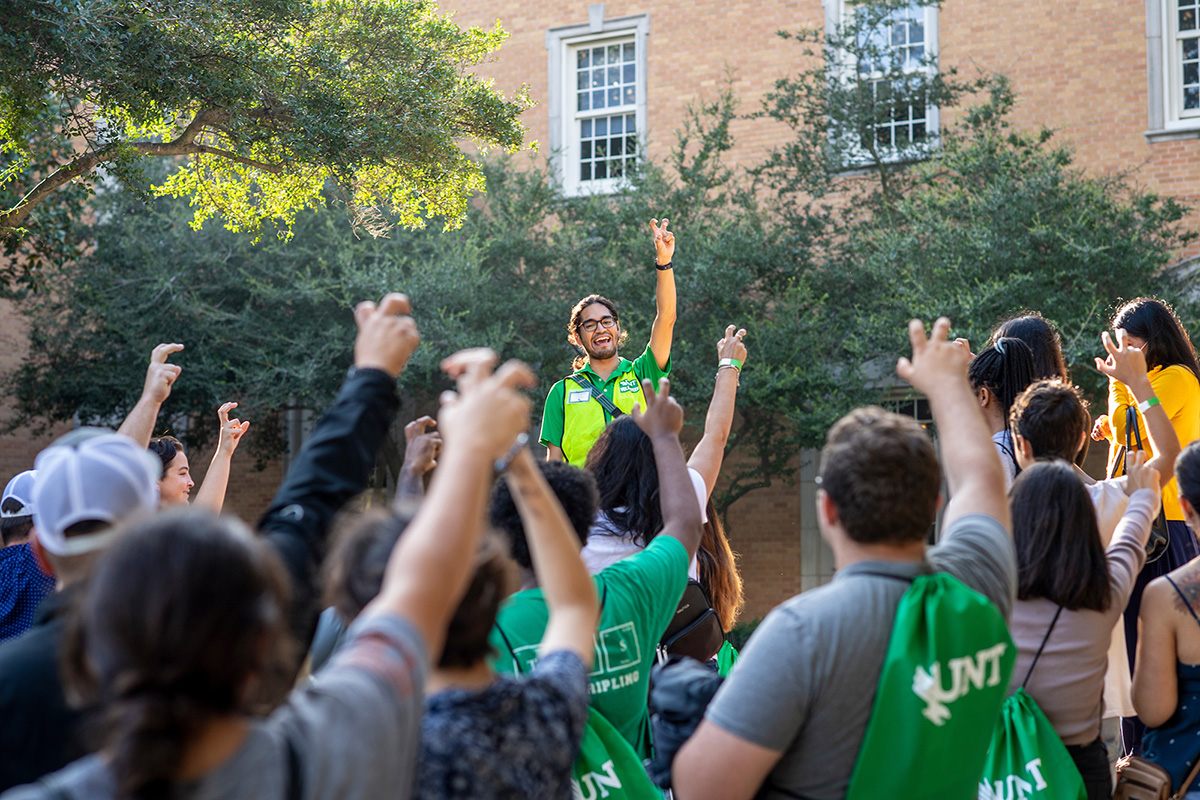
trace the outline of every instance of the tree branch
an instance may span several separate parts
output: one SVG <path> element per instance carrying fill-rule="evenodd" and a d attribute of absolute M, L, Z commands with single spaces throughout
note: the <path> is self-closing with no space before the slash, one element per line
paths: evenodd
<path fill-rule="evenodd" d="M 282 173 L 282 165 L 246 158 L 235 153 L 195 142 L 206 125 L 219 121 L 224 115 L 214 110 L 203 110 L 197 114 L 177 138 L 169 142 L 113 142 L 54 171 L 29 191 L 16 206 L 0 213 L 0 231 L 16 229 L 21 226 L 34 207 L 68 182 L 91 172 L 101 164 L 115 159 L 124 145 L 141 153 L 157 157 L 196 154 L 207 154 L 229 159 L 274 174 Z"/>

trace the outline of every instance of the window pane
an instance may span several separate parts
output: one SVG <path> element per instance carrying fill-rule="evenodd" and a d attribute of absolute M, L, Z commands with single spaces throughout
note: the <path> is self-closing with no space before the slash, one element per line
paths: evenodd
<path fill-rule="evenodd" d="M 621 84 L 621 67 L 617 66 L 608 67 L 607 77 L 607 81 L 609 85 Z"/>
<path fill-rule="evenodd" d="M 923 121 L 914 124 L 912 127 L 913 131 L 913 139 L 916 141 L 920 141 L 926 138 L 926 127 Z"/>
<path fill-rule="evenodd" d="M 610 177 L 619 178 L 623 176 L 624 170 L 624 164 L 623 160 L 617 159 L 609 162 L 609 169 Z"/>
<path fill-rule="evenodd" d="M 602 69 L 595 69 L 591 71 L 591 87 L 602 87 L 604 84 L 604 70 Z"/>
<path fill-rule="evenodd" d="M 583 120 L 581 124 L 581 136 L 584 138 L 591 138 L 592 134 L 592 120 Z"/>
<path fill-rule="evenodd" d="M 603 179 L 607 177 L 607 162 L 603 161 L 599 161 L 594 164 L 594 179 Z"/>
<path fill-rule="evenodd" d="M 610 45 L 608 48 L 608 64 L 615 64 L 620 62 L 622 57 L 621 54 L 622 49 L 621 45 Z"/>
<path fill-rule="evenodd" d="M 637 150 L 637 137 L 632 135 L 625 138 L 625 151 L 627 156 L 632 156 L 636 154 Z"/>
<path fill-rule="evenodd" d="M 613 107 L 620 105 L 622 103 L 621 96 L 622 93 L 620 87 L 613 87 L 608 90 L 608 106 Z"/>
<path fill-rule="evenodd" d="M 611 117 L 610 133 L 615 134 L 619 134 L 622 132 L 624 117 L 620 116 Z"/>
<path fill-rule="evenodd" d="M 610 140 L 609 145 L 609 151 L 610 155 L 615 156 L 623 155 L 623 148 L 624 140 L 621 138 L 615 138 Z"/>
<path fill-rule="evenodd" d="M 607 157 L 607 140 L 596 140 L 594 150 L 594 155 L 596 159 L 602 159 Z"/>
<path fill-rule="evenodd" d="M 1196 109 L 1200 108 L 1200 87 L 1189 87 L 1184 89 L 1184 108 L 1190 110 Z"/>
<path fill-rule="evenodd" d="M 923 43 L 924 39 L 923 22 L 911 21 L 908 24 L 908 42 L 911 44 Z"/>
<path fill-rule="evenodd" d="M 582 71 L 578 73 L 577 84 L 577 89 L 585 89 L 589 88 L 589 75 L 587 71 Z"/>
<path fill-rule="evenodd" d="M 591 162 L 583 162 L 581 165 L 581 173 L 580 177 L 581 181 L 591 181 Z"/>
<path fill-rule="evenodd" d="M 581 158 L 586 160 L 592 158 L 592 142 L 589 140 L 581 142 Z"/>
<path fill-rule="evenodd" d="M 1182 40 L 1183 60 L 1195 60 L 1200 57 L 1200 39 L 1192 38 Z"/>
<path fill-rule="evenodd" d="M 590 62 L 589 55 L 590 55 L 590 51 L 586 49 L 578 50 L 577 57 L 577 66 L 580 70 L 588 67 Z"/>
<path fill-rule="evenodd" d="M 1183 69 L 1183 81 L 1184 85 L 1200 84 L 1200 63 L 1192 63 L 1184 64 Z"/>
<path fill-rule="evenodd" d="M 631 64 L 626 64 L 623 68 L 623 83 L 632 84 L 635 82 L 635 65 Z"/>
<path fill-rule="evenodd" d="M 585 111 L 590 110 L 589 94 L 586 92 L 581 92 L 578 96 L 577 108 L 581 111 Z"/>
<path fill-rule="evenodd" d="M 607 135 L 608 131 L 608 118 L 600 118 L 595 120 L 595 135 L 598 137 L 603 137 Z"/>
<path fill-rule="evenodd" d="M 1180 9 L 1179 14 L 1179 27 L 1181 31 L 1191 31 L 1197 29 L 1197 11 L 1195 7 L 1185 9 Z"/>
<path fill-rule="evenodd" d="M 623 45 L 623 60 L 626 62 L 633 62 L 635 58 L 635 43 L 627 43 Z"/>
<path fill-rule="evenodd" d="M 605 92 L 603 89 L 593 90 L 591 95 L 593 108 L 598 109 L 605 107 Z"/>

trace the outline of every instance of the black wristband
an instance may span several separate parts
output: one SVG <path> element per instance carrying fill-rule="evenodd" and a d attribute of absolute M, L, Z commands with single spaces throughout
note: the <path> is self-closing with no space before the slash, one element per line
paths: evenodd
<path fill-rule="evenodd" d="M 658 271 L 664 271 L 673 269 L 673 260 L 665 265 L 659 265 L 656 260 L 655 266 Z"/>

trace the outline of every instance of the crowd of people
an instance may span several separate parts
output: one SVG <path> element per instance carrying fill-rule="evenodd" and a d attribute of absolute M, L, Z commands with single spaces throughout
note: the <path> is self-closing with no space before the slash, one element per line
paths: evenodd
<path fill-rule="evenodd" d="M 699 442 L 686 455 L 680 439 L 685 414 L 670 392 L 675 234 L 654 219 L 657 312 L 646 348 L 633 362 L 618 354 L 627 334 L 614 301 L 587 295 L 569 313 L 568 341 L 581 351 L 571 374 L 551 386 L 541 424 L 542 461 L 527 444 L 534 373 L 483 348 L 446 355 L 441 368 L 455 383 L 436 416 L 411 420 L 394 502 L 387 510 L 353 511 L 400 406 L 396 380 L 419 344 L 418 315 L 400 293 L 357 305 L 352 367 L 255 528 L 221 511 L 235 451 L 250 426 L 221 405 L 215 456 L 196 495 L 182 442 L 153 433 L 182 369 L 168 360 L 183 345 L 161 344 L 152 352 L 141 397 L 117 432 L 82 427 L 55 441 L 5 487 L 0 509 L 0 787 L 4 800 L 107 798 L 655 798 L 803 798 L 915 797 L 1004 796 L 984 772 L 1011 697 L 1030 697 L 1065 750 L 1087 800 L 1112 797 L 1117 756 L 1136 755 L 1163 768 L 1180 791 L 1200 756 L 1200 400 L 1200 365 L 1185 329 L 1167 302 L 1142 297 L 1122 305 L 1098 340 L 1095 368 L 1109 379 L 1108 407 L 1095 420 L 1069 375 L 1054 324 L 1034 312 L 1005 321 L 978 354 L 942 320 L 909 324 L 911 352 L 897 360 L 896 376 L 929 400 L 937 442 L 916 420 L 874 406 L 851 410 L 830 428 L 821 456 L 814 514 L 838 566 L 833 581 L 778 605 L 738 654 L 726 640 L 744 601 L 735 556 L 713 504 L 747 354 L 747 330 L 730 324 L 717 341 L 714 386 Z M 1106 475 L 1097 481 L 1082 470 L 1090 440 L 1109 444 Z M 660 692 L 681 674 L 704 691 Z"/>

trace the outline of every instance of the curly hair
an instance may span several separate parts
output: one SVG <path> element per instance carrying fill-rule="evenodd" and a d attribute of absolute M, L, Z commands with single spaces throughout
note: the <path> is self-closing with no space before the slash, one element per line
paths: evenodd
<path fill-rule="evenodd" d="M 581 544 L 586 543 L 588 532 L 595 519 L 599 502 L 595 479 L 590 473 L 563 462 L 540 461 L 538 465 L 542 473 L 564 510 Z M 506 536 L 513 559 L 525 570 L 533 569 L 524 528 L 507 482 L 499 479 L 494 485 L 489 510 L 489 523 Z"/>
<path fill-rule="evenodd" d="M 578 336 L 582 324 L 581 317 L 585 309 L 594 304 L 599 303 L 605 306 L 610 312 L 613 319 L 619 322 L 619 313 L 615 303 L 607 298 L 597 294 L 591 294 L 578 301 L 572 309 L 567 327 L 567 341 L 574 346 L 582 351 L 583 348 Z M 578 370 L 587 364 L 587 356 L 584 352 L 573 360 L 573 369 Z M 618 347 L 623 346 L 628 336 L 627 331 L 621 330 L 617 338 Z"/>

